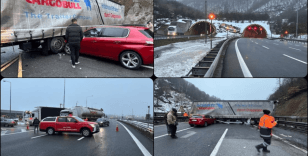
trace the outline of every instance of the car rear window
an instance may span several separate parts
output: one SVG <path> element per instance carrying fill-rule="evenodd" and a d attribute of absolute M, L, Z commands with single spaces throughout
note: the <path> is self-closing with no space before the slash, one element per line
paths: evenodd
<path fill-rule="evenodd" d="M 102 36 L 100 37 L 127 37 L 128 35 L 128 31 L 129 33 L 128 29 L 122 28 L 104 28 L 103 33 L 102 31 Z"/>
<path fill-rule="evenodd" d="M 142 34 L 149 38 L 153 38 L 152 33 L 149 29 L 145 29 L 147 30 L 139 30 Z"/>
<path fill-rule="evenodd" d="M 55 116 L 54 118 L 52 118 L 48 117 L 50 118 L 45 118 L 41 121 L 55 121 L 56 120 Z"/>
<path fill-rule="evenodd" d="M 192 118 L 202 118 L 202 116 L 192 116 Z"/>
<path fill-rule="evenodd" d="M 58 122 L 66 122 L 66 117 L 59 117 L 58 120 Z"/>

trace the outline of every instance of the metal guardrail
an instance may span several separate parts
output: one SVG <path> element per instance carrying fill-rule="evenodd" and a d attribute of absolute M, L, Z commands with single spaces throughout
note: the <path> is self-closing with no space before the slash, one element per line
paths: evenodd
<path fill-rule="evenodd" d="M 280 38 L 270 38 L 270 40 L 277 40 L 275 39 L 286 40 L 287 41 L 296 43 L 297 42 L 301 43 L 301 42 L 305 44 L 307 44 L 307 40 L 302 40 L 294 39 Z"/>
<path fill-rule="evenodd" d="M 129 120 L 121 120 L 121 121 L 132 125 L 144 131 L 145 131 L 149 132 L 153 134 L 154 133 L 153 124 L 150 124 L 142 122 Z"/>
<path fill-rule="evenodd" d="M 277 125 L 277 127 L 281 127 L 285 129 L 288 129 L 297 131 L 305 133 L 307 133 L 307 117 L 290 116 L 275 116 L 275 119 L 278 120 Z"/>
<path fill-rule="evenodd" d="M 233 37 L 229 38 L 221 43 L 220 43 L 214 48 L 200 61 L 193 67 L 192 68 L 186 76 L 187 77 L 192 77 L 190 76 L 199 77 L 213 77 L 215 71 L 221 55 L 222 51 L 225 50 L 226 45 L 232 40 L 236 38 L 240 38 L 237 36 L 231 36 Z"/>

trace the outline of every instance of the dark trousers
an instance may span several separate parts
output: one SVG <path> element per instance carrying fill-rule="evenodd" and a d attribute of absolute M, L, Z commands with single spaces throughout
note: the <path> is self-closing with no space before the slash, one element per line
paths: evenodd
<path fill-rule="evenodd" d="M 38 125 L 33 125 L 35 126 L 34 129 L 34 134 L 36 129 L 38 133 Z"/>
<path fill-rule="evenodd" d="M 171 132 L 169 126 L 170 125 L 166 125 L 168 134 L 171 134 Z"/>
<path fill-rule="evenodd" d="M 79 56 L 80 44 L 78 43 L 69 43 L 69 47 L 71 52 L 71 55 L 72 65 L 75 65 L 75 62 L 78 62 Z"/>
<path fill-rule="evenodd" d="M 175 137 L 176 127 L 174 124 L 170 124 L 169 126 L 171 133 L 171 137 Z"/>
<path fill-rule="evenodd" d="M 271 143 L 271 138 L 263 138 L 264 142 L 262 143 L 264 147 L 266 147 L 270 145 Z"/>

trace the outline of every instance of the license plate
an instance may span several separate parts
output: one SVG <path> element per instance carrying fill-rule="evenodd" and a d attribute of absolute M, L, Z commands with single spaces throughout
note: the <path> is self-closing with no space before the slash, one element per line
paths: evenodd
<path fill-rule="evenodd" d="M 191 120 L 194 121 L 198 121 L 196 120 Z"/>

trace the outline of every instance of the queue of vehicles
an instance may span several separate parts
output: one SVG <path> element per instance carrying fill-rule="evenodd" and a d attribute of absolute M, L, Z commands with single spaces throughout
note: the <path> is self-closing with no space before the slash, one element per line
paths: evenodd
<path fill-rule="evenodd" d="M 13 126 L 17 124 L 13 119 L 9 119 L 7 118 L 1 117 L 1 126 L 8 127 L 15 127 Z"/>

